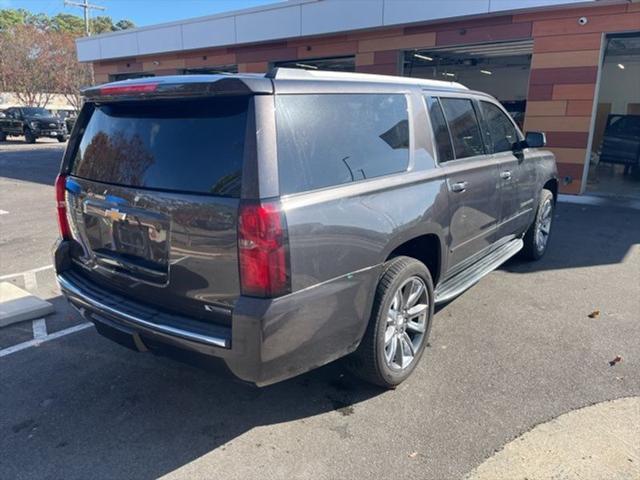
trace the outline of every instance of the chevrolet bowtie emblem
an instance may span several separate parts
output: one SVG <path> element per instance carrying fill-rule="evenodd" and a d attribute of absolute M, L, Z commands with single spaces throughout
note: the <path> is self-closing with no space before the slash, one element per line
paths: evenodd
<path fill-rule="evenodd" d="M 120 212 L 117 208 L 110 208 L 112 209 L 105 210 L 105 216 L 113 221 L 117 221 L 115 220 L 121 221 L 125 220 L 126 216 L 126 213 L 124 213 Z"/>

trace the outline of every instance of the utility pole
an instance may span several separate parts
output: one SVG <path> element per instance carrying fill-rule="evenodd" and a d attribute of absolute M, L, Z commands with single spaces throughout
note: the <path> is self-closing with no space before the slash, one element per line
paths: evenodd
<path fill-rule="evenodd" d="M 98 10 L 103 11 L 107 8 L 97 5 L 89 4 L 87 0 L 83 0 L 82 3 L 68 0 L 64 0 L 64 5 L 75 6 L 83 9 L 85 29 L 85 35 L 90 37 L 90 10 Z M 91 85 L 95 85 L 95 80 L 93 64 L 89 66 L 90 79 Z"/>
<path fill-rule="evenodd" d="M 85 32 L 86 36 L 90 36 L 90 10 L 98 10 L 103 11 L 107 9 L 101 6 L 90 4 L 89 5 L 88 0 L 85 0 L 81 3 L 68 0 L 64 0 L 64 5 L 75 6 L 83 9 L 84 17 L 85 28 Z"/>

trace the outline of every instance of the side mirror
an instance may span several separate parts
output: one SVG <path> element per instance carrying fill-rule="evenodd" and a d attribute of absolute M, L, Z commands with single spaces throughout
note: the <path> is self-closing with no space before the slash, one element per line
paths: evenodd
<path fill-rule="evenodd" d="M 525 146 L 531 148 L 543 148 L 546 144 L 546 137 L 545 133 L 541 132 L 527 132 L 525 136 Z"/>

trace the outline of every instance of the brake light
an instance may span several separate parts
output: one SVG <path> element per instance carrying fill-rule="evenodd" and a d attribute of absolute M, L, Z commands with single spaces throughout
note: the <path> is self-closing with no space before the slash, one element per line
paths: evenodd
<path fill-rule="evenodd" d="M 288 293 L 290 289 L 290 279 L 288 269 L 288 242 L 286 233 L 286 223 L 284 215 L 277 205 L 270 203 L 241 203 L 238 226 L 238 241 L 241 289 L 243 295 L 263 297 L 275 297 Z"/>
<path fill-rule="evenodd" d="M 64 240 L 69 240 L 72 238 L 66 210 L 66 175 L 60 174 L 56 177 L 55 184 L 56 205 L 58 221 L 60 233 Z"/>
<path fill-rule="evenodd" d="M 126 94 L 145 93 L 156 92 L 158 85 L 157 83 L 149 83 L 147 84 L 139 84 L 121 85 L 106 87 L 100 87 L 100 95 L 119 95 Z"/>

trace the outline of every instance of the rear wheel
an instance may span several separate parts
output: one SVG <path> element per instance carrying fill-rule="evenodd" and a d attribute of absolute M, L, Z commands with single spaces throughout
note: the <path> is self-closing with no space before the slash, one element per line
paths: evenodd
<path fill-rule="evenodd" d="M 63 135 L 59 135 L 58 137 L 57 135 L 57 140 L 61 143 L 65 142 L 67 139 L 67 137 Z"/>
<path fill-rule="evenodd" d="M 355 374 L 367 381 L 388 388 L 394 388 L 406 379 L 412 372 L 421 358 L 428 339 L 433 313 L 433 283 L 429 272 L 425 265 L 417 260 L 409 257 L 396 257 L 385 264 L 384 273 L 378 284 L 371 316 L 367 329 L 360 345 L 352 357 L 351 368 Z"/>
<path fill-rule="evenodd" d="M 551 191 L 544 189 L 541 192 L 538 207 L 534 221 L 525 234 L 524 239 L 523 255 L 530 260 L 538 260 L 544 255 L 547 249 L 549 237 L 551 231 L 554 209 L 554 199 Z"/>
<path fill-rule="evenodd" d="M 24 133 L 26 143 L 32 144 L 36 142 L 36 137 L 31 130 L 27 129 Z"/>
<path fill-rule="evenodd" d="M 0 132 L 0 142 L 5 142 L 7 137 L 5 132 Z"/>

